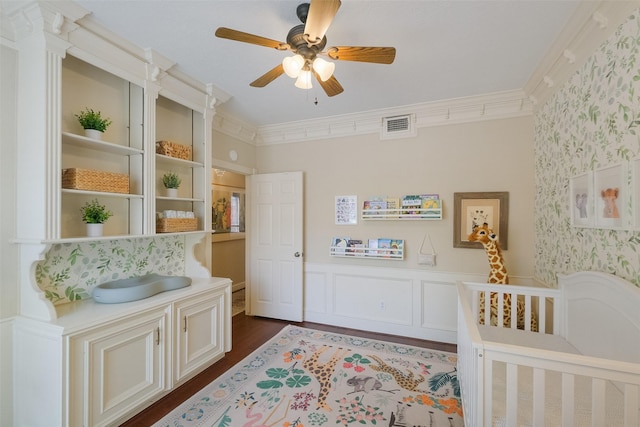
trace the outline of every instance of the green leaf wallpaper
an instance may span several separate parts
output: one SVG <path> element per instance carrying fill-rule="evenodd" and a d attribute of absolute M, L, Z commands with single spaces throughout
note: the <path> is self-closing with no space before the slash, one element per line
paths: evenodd
<path fill-rule="evenodd" d="M 640 10 L 636 10 L 620 28 L 602 45 L 552 98 L 535 113 L 535 174 L 537 211 L 535 216 L 536 242 L 535 276 L 547 283 L 556 285 L 557 275 L 583 270 L 592 270 L 616 274 L 640 287 L 640 231 L 572 227 L 570 218 L 569 183 L 571 178 L 582 173 L 621 164 L 626 168 L 640 155 Z M 626 199 L 621 206 L 632 216 L 632 204 Z"/>
<path fill-rule="evenodd" d="M 182 236 L 164 236 L 162 237 L 95 241 L 89 242 L 54 244 L 46 254 L 44 260 L 38 263 L 35 270 L 36 280 L 39 286 L 45 293 L 46 298 L 56 305 L 78 300 L 90 298 L 93 287 L 105 282 L 155 273 L 165 275 L 184 275 L 185 242 Z"/>

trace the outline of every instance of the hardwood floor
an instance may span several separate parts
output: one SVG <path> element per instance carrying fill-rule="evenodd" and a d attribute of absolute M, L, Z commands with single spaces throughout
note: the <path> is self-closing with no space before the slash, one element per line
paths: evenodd
<path fill-rule="evenodd" d="M 232 326 L 232 350 L 222 359 L 205 370 L 189 381 L 121 425 L 126 427 L 137 426 L 148 426 L 156 422 L 184 401 L 229 369 L 267 341 L 288 324 L 292 324 L 303 327 L 337 333 L 393 342 L 443 351 L 456 352 L 456 345 L 391 335 L 363 331 L 308 322 L 297 323 L 265 318 L 249 316 L 242 313 L 233 317 Z"/>

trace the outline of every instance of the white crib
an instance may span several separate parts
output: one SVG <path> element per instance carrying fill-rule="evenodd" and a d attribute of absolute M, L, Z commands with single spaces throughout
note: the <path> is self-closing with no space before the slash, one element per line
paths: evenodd
<path fill-rule="evenodd" d="M 559 278 L 559 289 L 462 282 L 458 284 L 458 372 L 466 426 L 613 426 L 640 427 L 640 288 L 613 275 L 595 272 L 579 272 Z M 489 310 L 485 310 L 485 324 L 479 325 L 479 299 L 483 291 L 488 302 L 491 293 L 498 292 L 500 308 L 504 293 L 512 294 L 512 311 L 514 319 L 512 327 L 489 326 Z M 527 304 L 526 316 L 538 315 L 539 332 L 515 329 L 516 295 Z"/>

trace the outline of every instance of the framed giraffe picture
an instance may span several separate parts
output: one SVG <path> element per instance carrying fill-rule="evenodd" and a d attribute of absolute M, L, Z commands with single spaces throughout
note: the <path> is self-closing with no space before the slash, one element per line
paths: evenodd
<path fill-rule="evenodd" d="M 474 241 L 469 241 L 468 237 L 476 226 L 481 226 L 486 223 L 491 230 L 495 233 L 502 249 L 505 250 L 508 248 L 508 228 L 509 192 L 461 192 L 459 193 L 454 193 L 454 239 L 453 246 L 457 248 L 466 248 L 483 249 L 482 243 Z"/>

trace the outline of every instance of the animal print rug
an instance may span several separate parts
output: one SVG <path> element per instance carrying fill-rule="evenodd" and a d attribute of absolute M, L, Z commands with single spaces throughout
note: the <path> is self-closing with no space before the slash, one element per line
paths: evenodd
<path fill-rule="evenodd" d="M 455 354 L 297 327 L 289 325 L 249 356 L 193 396 L 160 421 L 155 426 L 259 427 L 362 426 L 463 426 L 462 410 L 456 368 L 457 358 Z"/>

